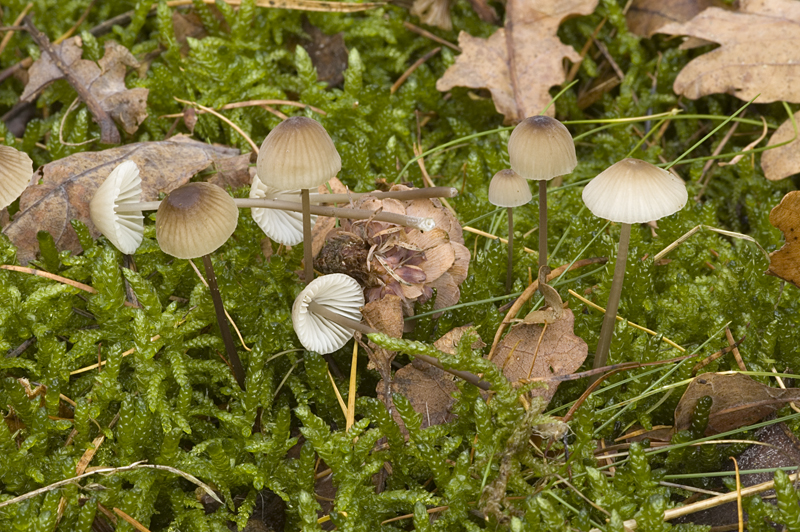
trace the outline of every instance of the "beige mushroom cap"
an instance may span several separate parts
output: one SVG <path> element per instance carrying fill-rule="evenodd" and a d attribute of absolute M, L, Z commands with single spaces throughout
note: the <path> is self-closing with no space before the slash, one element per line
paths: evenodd
<path fill-rule="evenodd" d="M 559 176 L 571 173 L 577 165 L 577 160 L 574 143 L 571 135 L 566 127 L 556 119 L 542 115 L 528 117 L 517 125 L 510 136 L 508 143 L 508 150 L 511 168 L 524 178 L 531 180 L 549 180 Z"/>
<path fill-rule="evenodd" d="M 113 169 L 109 175 L 97 190 L 90 203 L 90 216 L 93 223 L 108 240 L 123 253 L 128 254 L 134 253 L 143 240 L 143 216 L 141 212 L 117 214 L 116 209 L 118 205 L 140 202 L 142 193 L 141 180 L 138 167 L 132 160 L 126 160 Z"/>
<path fill-rule="evenodd" d="M 30 184 L 33 172 L 33 162 L 27 154 L 8 146 L 0 145 L 0 209 L 3 209 L 15 201 Z"/>
<path fill-rule="evenodd" d="M 498 207 L 517 207 L 525 204 L 532 200 L 532 196 L 528 181 L 512 170 L 510 169 L 504 169 L 495 174 L 490 183 L 488 194 L 489 202 Z"/>
<path fill-rule="evenodd" d="M 302 213 L 285 211 L 278 209 L 257 208 L 253 207 L 250 214 L 262 230 L 271 240 L 287 246 L 294 246 L 303 241 L 303 218 Z M 295 202 L 299 199 L 298 190 L 288 191 L 282 191 L 268 186 L 262 182 L 256 173 L 251 184 L 249 197 L 255 199 L 287 199 L 281 195 L 290 194 L 296 194 Z M 317 216 L 311 214 L 311 223 L 312 229 L 315 224 Z"/>
<path fill-rule="evenodd" d="M 205 182 L 185 184 L 174 190 L 161 202 L 156 215 L 156 232 L 158 243 L 164 252 L 181 259 L 190 259 L 210 254 L 224 244 L 234 231 L 238 221 L 238 210 L 232 197 L 219 187 Z"/>
<path fill-rule="evenodd" d="M 282 122 L 270 132 L 263 142 L 257 158 L 257 173 L 262 183 L 279 190 L 315 189 L 335 176 L 341 169 L 341 159 L 328 133 L 317 121 L 304 117 L 291 117 Z"/>
<path fill-rule="evenodd" d="M 308 350 L 324 354 L 332 353 L 346 344 L 349 339 L 353 337 L 354 331 L 308 311 L 308 304 L 313 301 L 351 320 L 361 321 L 362 317 L 360 309 L 365 303 L 363 290 L 356 280 L 345 274 L 335 273 L 318 277 L 308 285 L 297 297 L 293 305 L 292 312 L 293 327 L 302 345 Z"/>
<path fill-rule="evenodd" d="M 632 224 L 653 221 L 677 212 L 685 205 L 688 199 L 688 193 L 683 180 L 667 171 L 641 160 L 628 158 L 616 163 L 605 170 L 596 177 L 584 188 L 582 196 L 585 204 L 596 216 L 616 222 Z"/>

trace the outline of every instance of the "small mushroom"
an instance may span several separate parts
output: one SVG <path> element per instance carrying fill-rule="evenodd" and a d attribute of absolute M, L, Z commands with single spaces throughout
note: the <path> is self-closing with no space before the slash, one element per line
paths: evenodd
<path fill-rule="evenodd" d="M 156 236 L 160 246 L 163 251 L 178 258 L 187 259 L 202 257 L 208 283 L 214 305 L 218 323 L 235 378 L 241 387 L 245 388 L 245 374 L 234 344 L 226 318 L 223 303 L 218 288 L 210 254 L 224 244 L 234 231 L 238 221 L 238 210 L 232 198 L 221 188 L 205 182 L 198 182 L 184 185 L 172 191 L 158 208 L 156 222 Z"/>
<path fill-rule="evenodd" d="M 490 183 L 488 194 L 489 202 L 496 206 L 507 208 L 508 224 L 508 260 L 506 286 L 506 293 L 510 292 L 512 284 L 513 270 L 513 208 L 526 204 L 533 198 L 527 180 L 512 170 L 506 169 L 495 174 Z"/>
<path fill-rule="evenodd" d="M 8 146 L 0 145 L 0 209 L 3 209 L 15 201 L 27 187 L 30 183 L 33 172 L 33 163 L 29 156 L 25 153 Z"/>
<path fill-rule="evenodd" d="M 594 368 L 603 367 L 606 363 L 610 344 L 614 328 L 625 272 L 631 224 L 654 221 L 677 212 L 687 203 L 688 195 L 684 182 L 679 178 L 669 172 L 642 160 L 627 158 L 612 165 L 597 176 L 584 188 L 582 196 L 584 202 L 591 212 L 597 216 L 621 224 L 620 240 L 612 285 L 594 360 Z"/>
<path fill-rule="evenodd" d="M 262 230 L 271 240 L 287 246 L 293 246 L 303 241 L 303 218 L 302 213 L 293 212 L 276 209 L 270 209 L 253 207 L 250 214 Z M 290 191 L 282 191 L 266 185 L 255 174 L 250 189 L 250 198 L 257 199 L 287 199 L 282 196 L 291 193 L 300 193 L 300 190 Z M 316 221 L 316 215 L 311 215 L 311 222 L 312 228 Z"/>
<path fill-rule="evenodd" d="M 525 179 L 539 181 L 539 268 L 547 265 L 547 181 L 556 177 L 571 173 L 577 165 L 577 159 L 573 139 L 566 127 L 556 119 L 542 115 L 525 118 L 516 126 L 509 138 L 508 149 L 511 168 Z"/>
<path fill-rule="evenodd" d="M 132 255 L 143 241 L 143 216 L 141 212 L 117 213 L 118 206 L 130 204 L 138 204 L 141 198 L 142 190 L 138 167 L 132 160 L 126 160 L 113 169 L 109 175 L 97 190 L 90 203 L 90 216 L 97 229 L 116 247 L 123 253 Z"/>

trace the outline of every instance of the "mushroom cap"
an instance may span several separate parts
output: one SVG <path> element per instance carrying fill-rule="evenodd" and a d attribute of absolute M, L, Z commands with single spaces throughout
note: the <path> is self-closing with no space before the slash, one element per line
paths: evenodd
<path fill-rule="evenodd" d="M 257 173 L 261 181 L 269 186 L 280 190 L 315 189 L 335 176 L 341 169 L 341 159 L 328 133 L 317 121 L 304 117 L 290 117 L 282 122 L 268 134 L 262 145 L 257 158 Z"/>
<path fill-rule="evenodd" d="M 303 241 L 303 218 L 302 213 L 290 212 L 277 209 L 257 208 L 251 208 L 251 215 L 262 230 L 271 240 L 287 246 L 294 246 Z M 280 195 L 298 193 L 299 190 L 286 191 L 278 190 L 263 183 L 256 174 L 251 185 L 249 197 L 256 199 L 277 199 Z M 311 214 L 311 225 L 314 226 L 317 216 Z"/>
<path fill-rule="evenodd" d="M 489 202 L 498 207 L 517 207 L 525 204 L 532 200 L 532 195 L 528 181 L 512 170 L 510 169 L 504 169 L 495 174 L 490 183 L 488 194 Z"/>
<path fill-rule="evenodd" d="M 29 156 L 25 153 L 8 146 L 0 145 L 0 209 L 3 209 L 15 201 L 30 184 L 33 172 L 33 163 Z"/>
<path fill-rule="evenodd" d="M 234 231 L 238 221 L 238 210 L 232 197 L 219 187 L 205 182 L 187 184 L 175 189 L 161 202 L 156 215 L 156 232 L 158 243 L 164 252 L 181 259 L 190 259 L 209 254 L 224 244 Z"/>
<path fill-rule="evenodd" d="M 116 209 L 120 204 L 140 203 L 142 190 L 138 166 L 132 160 L 126 160 L 114 168 L 95 193 L 90 203 L 90 216 L 97 229 L 116 247 L 125 254 L 133 254 L 142 242 L 143 238 L 143 216 L 141 212 L 117 214 Z"/>
<path fill-rule="evenodd" d="M 524 178 L 531 180 L 549 180 L 561 175 L 570 174 L 578 164 L 573 139 L 567 128 L 559 120 L 543 115 L 538 115 L 525 119 L 516 126 L 509 138 L 508 145 L 508 150 L 511 168 Z"/>
<path fill-rule="evenodd" d="M 308 285 L 297 297 L 293 305 L 292 312 L 293 327 L 302 345 L 308 350 L 324 354 L 332 353 L 346 344 L 349 339 L 353 337 L 354 331 L 315 314 L 309 311 L 308 306 L 312 300 L 349 319 L 361 321 L 362 317 L 360 309 L 365 303 L 363 290 L 356 280 L 345 274 L 335 273 L 318 277 Z"/>
<path fill-rule="evenodd" d="M 643 223 L 656 220 L 674 213 L 681 209 L 687 203 L 688 193 L 683 180 L 665 170 L 639 159 L 627 158 L 616 163 L 602 172 L 585 187 L 582 195 L 584 203 L 598 217 L 620 223 Z"/>

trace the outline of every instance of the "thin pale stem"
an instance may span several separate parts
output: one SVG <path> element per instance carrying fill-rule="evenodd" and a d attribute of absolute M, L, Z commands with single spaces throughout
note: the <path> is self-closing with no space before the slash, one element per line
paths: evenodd
<path fill-rule="evenodd" d="M 538 265 L 540 269 L 547 264 L 547 180 L 541 180 L 538 182 L 539 190 L 539 248 L 538 246 L 539 254 Z"/>
<path fill-rule="evenodd" d="M 362 193 L 326 194 L 310 193 L 310 199 L 311 203 L 341 203 L 359 199 L 365 196 L 374 197 L 380 199 L 391 198 L 401 200 L 426 199 L 435 198 L 446 198 L 458 196 L 458 189 L 451 187 L 430 187 L 416 189 L 396 191 L 377 191 Z M 291 195 L 286 195 L 287 199 L 291 198 Z"/>
<path fill-rule="evenodd" d="M 513 207 L 507 207 L 508 223 L 508 261 L 507 268 L 506 291 L 507 295 L 511 291 L 513 272 Z"/>
<path fill-rule="evenodd" d="M 203 262 L 209 287 L 214 305 L 216 316 L 226 350 L 235 378 L 238 383 L 243 390 L 245 389 L 245 373 L 234 344 L 226 318 L 222 299 L 218 287 L 210 255 L 203 255 Z"/>
<path fill-rule="evenodd" d="M 309 189 L 302 189 L 301 195 L 302 199 L 303 223 L 304 262 L 304 280 L 306 284 L 310 283 L 314 278 L 312 247 L 311 224 L 310 202 L 309 195 Z"/>
<path fill-rule="evenodd" d="M 617 312 L 623 284 L 626 267 L 628 248 L 630 237 L 631 225 L 623 223 L 621 228 L 619 245 L 613 280 L 605 313 L 594 361 L 594 368 L 602 367 L 606 365 L 609 349 L 615 326 Z"/>

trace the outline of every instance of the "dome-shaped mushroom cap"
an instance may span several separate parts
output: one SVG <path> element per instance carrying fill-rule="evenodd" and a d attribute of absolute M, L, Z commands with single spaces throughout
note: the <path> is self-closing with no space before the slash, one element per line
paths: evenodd
<path fill-rule="evenodd" d="M 677 212 L 687 203 L 688 195 L 684 181 L 669 172 L 642 160 L 627 158 L 614 164 L 595 177 L 583 190 L 583 201 L 592 213 L 599 217 L 616 222 L 632 224 L 653 221 Z"/>
<path fill-rule="evenodd" d="M 566 127 L 556 119 L 542 115 L 538 115 L 525 119 L 516 126 L 509 138 L 508 145 L 508 150 L 511 168 L 524 178 L 532 180 L 549 180 L 559 176 L 571 173 L 577 165 L 577 161 L 574 143 L 571 135 Z"/>
<path fill-rule="evenodd" d="M 0 209 L 3 209 L 15 201 L 30 184 L 33 172 L 33 163 L 29 156 L 25 153 L 8 146 L 0 145 Z"/>
<path fill-rule="evenodd" d="M 294 329 L 302 345 L 308 350 L 324 354 L 332 353 L 346 344 L 349 339 L 353 337 L 354 331 L 330 321 L 309 311 L 308 304 L 313 301 L 349 319 L 361 321 L 362 317 L 360 310 L 365 301 L 362 288 L 355 279 L 345 274 L 335 273 L 316 278 L 300 293 L 293 304 L 292 315 Z"/>
<path fill-rule="evenodd" d="M 528 203 L 532 198 L 528 181 L 512 170 L 508 169 L 504 169 L 495 174 L 490 183 L 488 194 L 489 202 L 498 207 L 517 207 Z"/>
<path fill-rule="evenodd" d="M 317 121 L 304 117 L 292 117 L 283 121 L 268 134 L 262 145 L 257 158 L 257 173 L 262 182 L 271 187 L 281 190 L 315 189 L 335 176 L 341 169 L 341 159 L 328 133 Z"/>
<path fill-rule="evenodd" d="M 287 246 L 294 246 L 303 241 L 303 220 L 302 213 L 284 211 L 279 209 L 251 208 L 251 215 L 262 230 L 271 240 Z M 249 198 L 258 199 L 278 199 L 281 194 L 297 194 L 300 190 L 282 191 L 266 185 L 255 175 L 251 186 Z M 317 216 L 311 214 L 311 227 L 315 224 Z M 300 196 L 296 195 L 298 201 Z"/>
<path fill-rule="evenodd" d="M 113 169 L 109 175 L 97 190 L 90 203 L 90 216 L 97 229 L 116 247 L 125 254 L 130 254 L 134 253 L 143 240 L 143 216 L 141 212 L 117 214 L 116 207 L 122 204 L 137 203 L 141 201 L 142 189 L 138 166 L 132 161 L 126 160 Z"/>
<path fill-rule="evenodd" d="M 156 215 L 156 232 L 158 243 L 164 252 L 181 259 L 190 259 L 209 254 L 224 244 L 234 231 L 238 221 L 238 210 L 232 197 L 219 187 L 205 182 L 198 182 L 184 185 L 174 190 L 161 202 Z"/>

